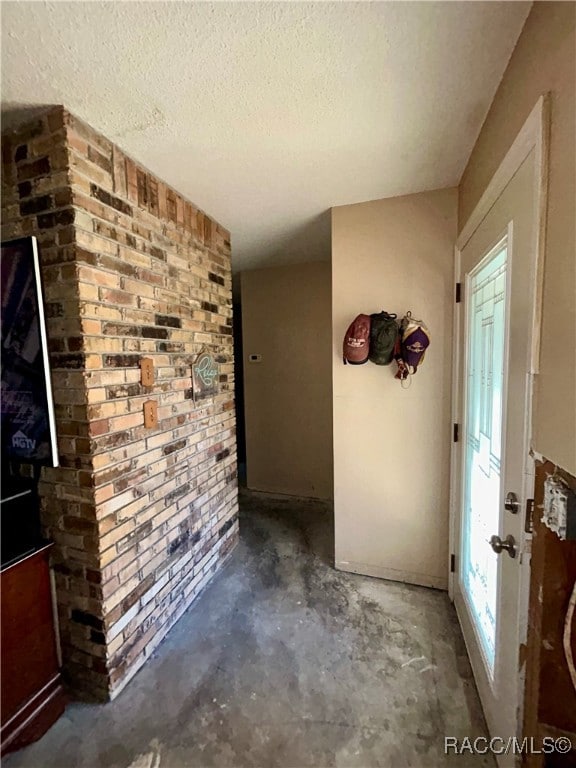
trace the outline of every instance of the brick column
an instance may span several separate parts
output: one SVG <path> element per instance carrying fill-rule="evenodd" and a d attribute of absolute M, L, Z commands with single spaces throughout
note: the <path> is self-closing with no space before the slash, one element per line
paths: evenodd
<path fill-rule="evenodd" d="M 58 599 L 66 669 L 75 686 L 102 697 L 113 696 L 132 676 L 203 587 L 237 541 L 237 505 L 230 247 L 229 234 L 209 217 L 125 155 L 117 147 L 60 107 L 39 119 L 43 129 L 28 141 L 29 127 L 12 137 L 5 158 L 7 235 L 39 234 L 41 218 L 34 205 L 46 205 L 49 217 L 40 245 L 49 317 L 48 329 L 57 405 L 57 430 L 63 467 L 43 473 L 43 515 L 57 546 Z M 192 397 L 190 364 L 204 347 L 212 353 L 220 368 L 217 393 L 205 399 Z M 22 210 L 18 175 L 45 173 L 32 179 L 33 201 L 54 187 L 60 194 L 51 197 Z M 140 385 L 140 358 L 152 357 L 156 375 L 153 387 Z M 143 403 L 150 398 L 157 402 L 159 422 L 155 429 L 144 428 Z M 51 147 L 47 160 L 26 171 L 28 164 L 38 162 L 38 145 Z"/>

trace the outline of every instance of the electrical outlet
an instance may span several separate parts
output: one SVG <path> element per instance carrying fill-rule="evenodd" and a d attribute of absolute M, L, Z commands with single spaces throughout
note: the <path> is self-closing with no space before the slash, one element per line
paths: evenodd
<path fill-rule="evenodd" d="M 563 540 L 576 540 L 576 493 L 560 479 L 553 477 L 548 477 L 544 484 L 544 500 L 542 520 L 548 528 L 554 532 Z"/>
<path fill-rule="evenodd" d="M 144 426 L 147 428 L 156 428 L 158 425 L 157 402 L 153 400 L 150 400 L 145 402 L 143 406 L 144 414 Z"/>
<path fill-rule="evenodd" d="M 260 354 L 250 354 L 249 357 L 249 362 L 252 363 L 261 363 L 262 361 L 262 355 Z"/>
<path fill-rule="evenodd" d="M 154 385 L 154 364 L 152 358 L 143 358 L 140 360 L 141 376 L 141 383 L 143 386 L 150 387 Z"/>

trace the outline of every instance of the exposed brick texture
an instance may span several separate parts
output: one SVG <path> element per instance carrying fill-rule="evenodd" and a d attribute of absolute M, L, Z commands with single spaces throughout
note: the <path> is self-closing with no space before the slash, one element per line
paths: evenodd
<path fill-rule="evenodd" d="M 56 108 L 3 139 L 2 239 L 34 234 L 38 237 L 43 277 L 61 467 L 43 470 L 41 484 L 43 524 L 56 545 L 54 565 L 65 673 L 75 689 L 103 699 L 115 695 L 147 658 L 235 545 L 238 536 L 230 248 L 229 233 L 65 109 Z M 191 397 L 191 363 L 205 345 L 219 361 L 218 394 L 203 399 Z M 140 358 L 153 358 L 155 378 L 154 387 L 140 386 Z M 158 402 L 158 428 L 144 428 L 143 403 L 151 398 Z"/>

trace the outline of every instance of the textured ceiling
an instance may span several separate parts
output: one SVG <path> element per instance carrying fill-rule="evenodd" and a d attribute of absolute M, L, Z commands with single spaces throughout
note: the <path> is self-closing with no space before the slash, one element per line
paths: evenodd
<path fill-rule="evenodd" d="M 19 2 L 2 2 L 2 107 L 5 124 L 37 105 L 62 104 L 89 123 L 231 230 L 234 269 L 329 258 L 329 207 L 457 184 L 531 4 L 522 2 L 319 2 L 313 3 L 143 2 Z"/>

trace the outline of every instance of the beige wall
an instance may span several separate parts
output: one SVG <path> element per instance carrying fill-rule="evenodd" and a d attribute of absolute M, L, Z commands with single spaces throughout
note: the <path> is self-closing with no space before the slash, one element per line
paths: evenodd
<path fill-rule="evenodd" d="M 333 384 L 336 563 L 342 569 L 445 588 L 447 580 L 450 446 L 451 353 L 453 298 L 453 256 L 457 219 L 457 189 L 447 189 L 334 208 L 332 228 Z M 344 366 L 342 362 L 342 338 L 350 321 L 360 312 L 372 313 L 384 309 L 400 316 L 409 309 L 428 324 L 432 339 L 425 361 L 406 391 L 394 377 L 396 365 L 381 367 L 368 363 L 363 366 Z"/>
<path fill-rule="evenodd" d="M 576 113 L 575 90 L 576 60 L 576 4 L 567 2 L 535 3 L 513 54 L 461 181 L 459 189 L 459 224 L 461 229 L 540 95 L 545 92 L 551 92 L 550 168 L 542 327 L 541 370 L 536 379 L 533 446 L 537 451 L 572 474 L 576 474 L 576 228 L 575 221 L 576 199 Z"/>
<path fill-rule="evenodd" d="M 242 272 L 241 283 L 247 464 L 247 482 L 249 489 L 329 499 L 333 496 L 331 378 L 331 301 L 330 264 L 321 262 Z M 249 354 L 262 354 L 262 363 L 249 363 Z"/>

